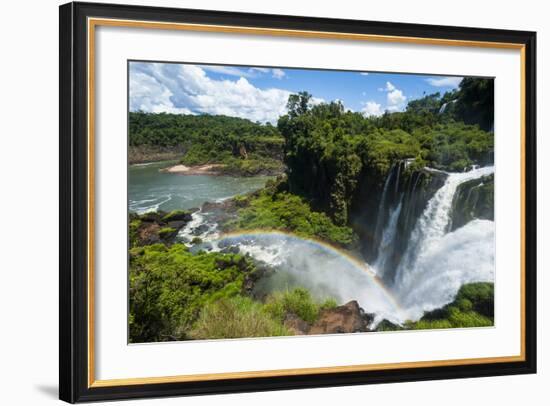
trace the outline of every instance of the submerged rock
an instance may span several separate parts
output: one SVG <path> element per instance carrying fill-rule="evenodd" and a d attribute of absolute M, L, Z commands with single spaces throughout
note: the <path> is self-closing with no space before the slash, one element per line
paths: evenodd
<path fill-rule="evenodd" d="M 325 334 L 362 332 L 369 331 L 369 326 L 373 320 L 373 316 L 365 313 L 363 309 L 359 306 L 357 301 L 353 300 L 344 305 L 329 309 L 322 310 L 318 320 L 309 330 L 309 334 Z"/>

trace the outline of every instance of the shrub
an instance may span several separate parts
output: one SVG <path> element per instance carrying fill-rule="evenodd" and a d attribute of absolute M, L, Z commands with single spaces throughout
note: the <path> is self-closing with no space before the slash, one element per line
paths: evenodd
<path fill-rule="evenodd" d="M 174 244 L 170 248 L 160 243 L 132 250 L 130 257 L 129 289 L 130 303 L 130 342 L 147 342 L 185 339 L 190 328 L 196 320 L 204 306 L 212 301 L 237 295 L 242 291 L 243 282 L 247 274 L 255 270 L 254 264 L 247 258 L 240 255 L 202 252 L 195 254 L 191 253 L 188 248 L 181 244 Z"/>
<path fill-rule="evenodd" d="M 237 296 L 229 298 L 223 298 L 212 303 L 207 304 L 203 309 L 199 318 L 189 336 L 195 339 L 214 339 L 252 337 L 262 337 L 292 335 L 292 333 L 285 328 L 281 322 L 264 310 L 262 304 L 247 297 Z"/>
<path fill-rule="evenodd" d="M 321 304 L 316 303 L 307 289 L 301 288 L 294 288 L 296 289 L 272 293 L 266 300 L 265 310 L 275 318 L 282 322 L 289 313 L 294 314 L 303 320 L 311 324 L 315 323 L 319 316 L 320 310 L 332 308 L 337 306 L 335 299 L 329 299 Z"/>

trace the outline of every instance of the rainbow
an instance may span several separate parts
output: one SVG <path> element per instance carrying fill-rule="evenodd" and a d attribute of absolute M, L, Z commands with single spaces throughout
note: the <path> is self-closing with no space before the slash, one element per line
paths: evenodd
<path fill-rule="evenodd" d="M 238 238 L 250 238 L 267 236 L 270 237 L 288 237 L 301 240 L 303 242 L 337 256 L 342 258 L 353 267 L 368 274 L 374 284 L 378 286 L 387 298 L 395 307 L 400 312 L 404 311 L 392 292 L 386 286 L 381 279 L 377 276 L 375 272 L 371 270 L 367 263 L 361 260 L 350 252 L 341 248 L 335 246 L 317 238 L 305 237 L 300 235 L 285 231 L 265 229 L 250 229 L 220 234 L 216 240 L 220 241 L 225 239 Z"/>

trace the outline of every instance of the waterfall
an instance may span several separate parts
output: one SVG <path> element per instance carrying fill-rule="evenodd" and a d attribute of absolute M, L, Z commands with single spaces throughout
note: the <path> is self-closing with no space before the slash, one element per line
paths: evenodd
<path fill-rule="evenodd" d="M 467 181 L 494 173 L 494 166 L 473 169 L 463 173 L 449 173 L 444 184 L 429 201 L 424 211 L 417 221 L 411 234 L 406 251 L 398 267 L 393 289 L 400 293 L 406 307 L 418 307 L 415 311 L 417 317 L 419 312 L 442 305 L 451 300 L 460 284 L 477 276 L 481 279 L 487 278 L 493 269 L 494 253 L 492 247 L 494 239 L 494 225 L 492 221 L 475 220 L 449 234 L 449 229 L 453 199 L 459 185 Z M 420 292 L 430 296 L 429 300 L 422 299 Z M 456 280 L 452 281 L 449 275 L 453 273 Z M 441 279 L 444 275 L 447 279 L 444 285 Z M 484 268 L 483 272 L 477 272 L 477 268 Z"/>
<path fill-rule="evenodd" d="M 449 104 L 453 104 L 456 103 L 457 99 L 455 99 L 448 102 L 443 103 L 440 108 L 438 112 L 438 114 L 442 114 L 446 111 Z"/>
<path fill-rule="evenodd" d="M 379 245 L 377 258 L 373 266 L 377 274 L 382 277 L 384 274 L 387 261 L 394 252 L 393 245 L 397 230 L 398 221 L 401 211 L 403 200 L 403 196 L 402 196 L 397 206 L 391 211 L 388 223 L 382 234 L 381 241 Z"/>
<path fill-rule="evenodd" d="M 395 182 L 395 188 L 394 193 L 396 193 L 398 192 L 400 176 L 401 169 L 402 163 L 399 163 L 397 166 L 397 174 Z"/>
<path fill-rule="evenodd" d="M 385 218 L 385 203 L 389 186 L 393 173 L 394 166 L 392 166 L 389 171 L 384 184 L 383 190 L 378 208 L 377 215 L 377 219 L 374 237 L 378 239 L 381 233 Z"/>

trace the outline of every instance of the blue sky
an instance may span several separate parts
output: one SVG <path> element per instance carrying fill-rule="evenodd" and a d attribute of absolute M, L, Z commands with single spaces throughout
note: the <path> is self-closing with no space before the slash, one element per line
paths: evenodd
<path fill-rule="evenodd" d="M 255 121 L 276 123 L 277 118 L 286 111 L 285 107 L 289 94 L 305 90 L 314 96 L 313 102 L 340 100 L 347 109 L 368 115 L 380 115 L 387 111 L 402 111 L 410 101 L 435 92 L 443 93 L 457 87 L 462 77 L 365 72 L 352 72 L 299 69 L 179 64 L 165 63 L 131 62 L 129 71 L 130 77 L 130 111 L 163 112 L 189 114 L 222 114 L 246 118 Z"/>

